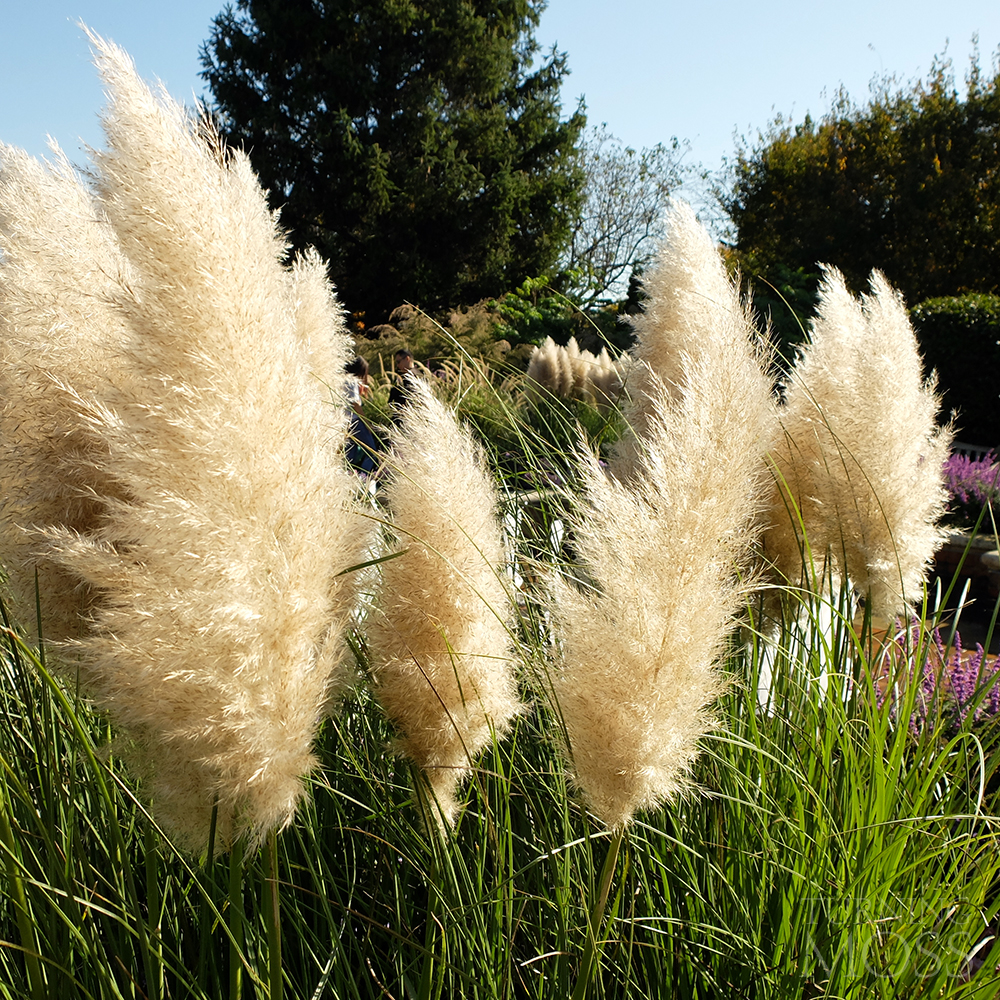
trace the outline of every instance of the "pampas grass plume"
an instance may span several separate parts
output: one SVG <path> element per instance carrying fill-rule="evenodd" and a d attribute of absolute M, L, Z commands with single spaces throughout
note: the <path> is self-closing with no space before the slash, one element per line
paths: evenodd
<path fill-rule="evenodd" d="M 399 749 L 421 769 L 444 822 L 453 823 L 458 812 L 457 791 L 480 751 L 522 711 L 514 676 L 507 623 L 509 600 L 501 575 L 506 556 L 495 511 L 497 498 L 478 447 L 425 385 L 418 383 L 405 413 L 386 490 L 395 542 L 402 554 L 383 563 L 375 610 L 369 627 L 374 685 L 380 702 L 399 733 Z"/>
<path fill-rule="evenodd" d="M 603 348 L 589 369 L 589 378 L 593 397 L 598 409 L 604 412 L 617 401 L 621 393 L 621 377 L 617 366 L 610 357 L 606 348 Z"/>
<path fill-rule="evenodd" d="M 54 149 L 54 162 L 44 164 L 11 147 L 0 147 L 0 557 L 8 576 L 9 595 L 15 619 L 32 627 L 36 620 L 36 583 L 46 639 L 57 642 L 78 637 L 94 595 L 90 588 L 60 566 L 41 556 L 37 528 L 57 524 L 82 532 L 97 530 L 107 499 L 121 494 L 103 467 L 106 449 L 79 417 L 79 395 L 90 397 L 127 377 L 121 355 L 126 326 L 112 305 L 118 289 L 128 284 L 128 268 L 106 219 L 61 153 Z"/>
<path fill-rule="evenodd" d="M 538 400 L 548 394 L 564 398 L 573 398 L 575 375 L 567 348 L 556 344 L 551 337 L 546 337 L 542 345 L 535 348 L 530 358 L 527 373 L 526 385 L 530 399 Z"/>
<path fill-rule="evenodd" d="M 315 763 L 310 747 L 341 662 L 340 633 L 352 602 L 351 579 L 336 574 L 360 561 L 365 541 L 350 506 L 351 480 L 339 452 L 346 429 L 343 407 L 330 405 L 327 385 L 338 383 L 348 345 L 340 316 L 315 258 L 307 258 L 289 273 L 280 263 L 286 247 L 245 156 L 227 153 L 164 94 L 153 96 L 120 49 L 92 38 L 111 103 L 104 122 L 109 147 L 97 159 L 97 194 L 129 273 L 112 291 L 115 321 L 121 328 L 120 365 L 127 374 L 91 396 L 84 378 L 69 426 L 83 426 L 94 443 L 87 461 L 110 486 L 99 498 L 99 522 L 80 526 L 54 513 L 43 532 L 45 558 L 97 594 L 87 632 L 75 647 L 86 692 L 124 731 L 121 748 L 142 776 L 156 816 L 180 842 L 195 850 L 205 848 L 213 805 L 218 802 L 220 843 L 245 833 L 254 838 L 289 821 L 303 792 L 303 779 Z"/>
<path fill-rule="evenodd" d="M 617 397 L 621 389 L 618 369 L 604 348 L 598 356 L 580 348 L 572 336 L 565 347 L 555 344 L 551 337 L 547 337 L 541 346 L 535 348 L 529 360 L 526 383 L 529 398 L 536 401 L 544 397 L 546 393 L 568 399 L 575 398 L 594 402 L 604 411 Z"/>
<path fill-rule="evenodd" d="M 788 382 L 787 402 L 779 414 L 781 430 L 773 456 L 775 479 L 769 526 L 765 536 L 765 555 L 781 577 L 797 584 L 803 575 L 803 556 L 820 566 L 829 553 L 836 575 L 849 578 L 860 593 L 869 596 L 875 615 L 888 618 L 918 598 L 931 560 L 944 537 L 938 522 L 947 498 L 942 471 L 952 437 L 950 429 L 935 426 L 939 403 L 933 380 L 924 379 L 917 342 L 902 299 L 877 271 L 871 276 L 871 293 L 855 300 L 838 271 L 826 268 L 810 341 L 802 348 Z"/>
<path fill-rule="evenodd" d="M 637 810 L 652 808 L 683 789 L 701 737 L 711 725 L 710 705 L 725 684 L 716 665 L 750 579 L 742 577 L 754 538 L 754 523 L 765 485 L 763 455 L 768 447 L 772 405 L 753 333 L 706 234 L 689 211 L 675 210 L 660 269 L 652 273 L 649 313 L 637 327 L 642 337 L 637 354 L 670 373 L 671 383 L 665 386 L 648 367 L 632 383 L 641 386 L 641 438 L 636 438 L 628 484 L 605 474 L 592 456 L 584 456 L 581 469 L 585 499 L 571 529 L 585 584 L 553 581 L 553 601 L 559 636 L 557 665 L 552 681 L 555 704 L 564 724 L 574 779 L 594 813 L 611 828 L 627 823 Z M 690 289 L 709 288 L 715 297 L 708 302 Z M 685 301 L 697 311 L 694 317 L 680 316 Z"/>
<path fill-rule="evenodd" d="M 669 399 L 677 399 L 696 370 L 703 369 L 706 356 L 725 351 L 735 330 L 745 330 L 744 336 L 754 339 L 753 325 L 729 279 L 717 248 L 687 203 L 676 199 L 670 203 L 665 220 L 667 235 L 643 283 L 647 298 L 642 311 L 632 322 L 637 343 L 624 361 L 624 415 L 632 430 L 619 441 L 611 463 L 612 473 L 624 481 L 635 474 L 649 423 L 654 420 L 660 403 L 659 386 L 665 387 Z"/>

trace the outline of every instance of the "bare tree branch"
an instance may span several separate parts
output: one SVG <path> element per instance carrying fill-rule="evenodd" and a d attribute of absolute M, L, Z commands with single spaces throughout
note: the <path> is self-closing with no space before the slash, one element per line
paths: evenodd
<path fill-rule="evenodd" d="M 591 305 L 600 299 L 624 295 L 630 275 L 636 266 L 645 263 L 663 232 L 663 213 L 670 194 L 680 186 L 688 168 L 681 163 L 687 148 L 675 138 L 667 145 L 661 144 L 638 151 L 626 146 L 603 124 L 586 132 L 579 150 L 579 162 L 586 176 L 586 200 L 571 235 L 570 243 L 561 263 L 563 272 L 570 276 L 568 291 L 583 306 Z"/>

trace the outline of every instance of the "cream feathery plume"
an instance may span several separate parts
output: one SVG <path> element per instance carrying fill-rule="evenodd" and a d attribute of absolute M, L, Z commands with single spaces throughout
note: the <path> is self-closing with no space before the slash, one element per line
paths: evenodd
<path fill-rule="evenodd" d="M 60 151 L 54 148 L 54 162 L 42 164 L 16 148 L 0 146 L 0 560 L 6 570 L 15 619 L 33 630 L 36 620 L 36 584 L 45 640 L 57 642 L 78 637 L 94 594 L 78 577 L 39 555 L 36 528 L 60 524 L 79 532 L 95 531 L 104 515 L 107 498 L 122 495 L 103 467 L 107 450 L 78 419 L 77 393 L 89 396 L 126 377 L 121 358 L 125 324 L 112 305 L 119 288 L 129 284 L 127 263 L 118 249 L 111 227 Z"/>
<path fill-rule="evenodd" d="M 296 257 L 289 271 L 291 307 L 295 330 L 306 356 L 308 376 L 334 408 L 336 419 L 327 422 L 332 434 L 328 445 L 339 453 L 346 436 L 346 426 L 343 421 L 343 374 L 347 363 L 355 356 L 353 340 L 347 332 L 344 309 L 337 298 L 328 276 L 326 263 L 315 249 L 310 247 Z M 349 653 L 344 644 L 345 625 L 357 606 L 360 578 L 334 585 L 330 594 L 333 626 L 324 641 L 318 666 L 330 679 L 327 694 L 327 711 L 333 710 L 357 676 L 343 667 Z M 345 531 L 342 556 L 355 566 L 363 562 L 372 542 L 374 528 L 346 499 L 356 488 L 356 480 L 350 475 L 345 478 L 342 462 L 334 472 L 342 506 L 333 519 L 333 525 Z"/>
<path fill-rule="evenodd" d="M 672 343 L 678 358 L 661 355 L 659 365 L 673 373 L 670 387 L 658 383 L 652 371 L 643 376 L 642 436 L 628 484 L 604 474 L 589 454 L 581 464 L 585 498 L 571 525 L 585 586 L 553 582 L 554 612 L 558 628 L 558 659 L 552 682 L 555 704 L 564 724 L 574 779 L 594 813 L 610 828 L 627 823 L 637 810 L 652 808 L 683 789 L 701 737 L 711 725 L 710 705 L 724 685 L 717 664 L 735 615 L 751 582 L 744 574 L 756 535 L 754 524 L 768 482 L 764 463 L 773 421 L 770 386 L 762 370 L 758 347 L 731 285 L 716 282 L 717 258 L 701 251 L 708 237 L 690 232 L 693 215 L 675 212 L 670 246 L 660 253 L 685 289 L 710 286 L 717 298 L 707 310 L 693 293 L 686 299 L 698 307 L 698 322 L 680 319 L 678 309 L 686 298 L 667 285 L 662 271 L 652 287 L 673 304 L 664 309 L 654 296 L 641 329 L 640 357 L 653 357 L 660 351 L 645 340 Z M 693 273 L 696 266 L 713 271 L 709 278 Z"/>
<path fill-rule="evenodd" d="M 289 273 L 296 333 L 309 361 L 311 375 L 325 385 L 336 405 L 342 405 L 343 377 L 344 368 L 354 355 L 352 342 L 346 331 L 343 309 L 337 300 L 327 275 L 326 263 L 314 248 L 309 248 L 303 253 L 296 256 Z M 324 383 L 332 375 L 335 380 L 333 384 Z"/>
<path fill-rule="evenodd" d="M 196 850 L 205 847 L 213 801 L 218 801 L 220 839 L 224 843 L 245 832 L 254 837 L 289 821 L 303 792 L 303 778 L 315 764 L 310 747 L 335 677 L 352 582 L 336 574 L 360 561 L 365 539 L 350 508 L 351 480 L 339 452 L 347 428 L 343 407 L 330 405 L 327 386 L 340 380 L 340 372 L 314 371 L 343 357 L 345 331 L 312 263 L 290 274 L 280 265 L 285 245 L 245 156 L 226 154 L 164 94 L 154 97 L 120 49 L 92 38 L 111 103 L 103 121 L 109 148 L 98 156 L 97 187 L 105 213 L 132 268 L 130 283 L 117 291 L 116 307 L 125 324 L 124 363 L 130 375 L 98 399 L 79 398 L 79 417 L 103 447 L 102 470 L 116 485 L 97 530 L 83 532 L 55 523 L 46 532 L 48 557 L 100 593 L 91 630 L 77 646 L 87 692 L 126 732 L 134 765 L 146 770 L 154 814 L 179 841 Z"/>
<path fill-rule="evenodd" d="M 688 372 L 687 357 L 698 367 L 703 363 L 697 358 L 725 349 L 725 342 L 735 329 L 743 329 L 747 338 L 756 339 L 755 328 L 728 276 L 716 246 L 687 203 L 674 198 L 666 212 L 666 236 L 643 283 L 647 297 L 642 313 L 632 321 L 637 343 L 623 360 L 624 390 L 623 413 L 632 430 L 619 441 L 611 458 L 611 473 L 626 482 L 636 473 L 648 425 L 660 406 L 658 388 L 662 382 L 670 399 L 677 398 L 694 369 Z"/>
<path fill-rule="evenodd" d="M 595 402 L 604 409 L 616 398 L 620 383 L 617 369 L 604 348 L 597 358 L 589 351 L 580 349 L 575 338 L 571 337 L 565 347 L 556 345 L 551 337 L 547 337 L 541 346 L 535 348 L 529 360 L 526 383 L 528 397 L 536 402 L 548 393 L 568 399 L 579 399 Z"/>
<path fill-rule="evenodd" d="M 560 390 L 560 373 L 559 348 L 551 337 L 546 337 L 542 345 L 535 348 L 530 357 L 525 382 L 526 394 L 530 400 L 537 401 L 549 393 L 558 394 Z"/>
<path fill-rule="evenodd" d="M 399 732 L 399 749 L 421 768 L 444 822 L 453 823 L 458 810 L 457 791 L 477 756 L 495 734 L 502 734 L 523 707 L 518 698 L 507 624 L 509 599 L 502 577 L 505 554 L 496 510 L 497 496 L 476 444 L 426 386 L 418 383 L 404 417 L 386 491 L 396 543 L 404 553 L 381 564 L 381 580 L 369 629 L 374 686 L 381 704 Z"/>
<path fill-rule="evenodd" d="M 601 352 L 596 359 L 590 375 L 591 390 L 596 404 L 599 410 L 605 411 L 618 399 L 622 388 L 619 372 L 616 365 L 611 359 L 606 348 L 602 348 Z"/>
<path fill-rule="evenodd" d="M 566 384 L 564 394 L 567 398 L 583 398 L 587 388 L 588 376 L 586 355 L 590 352 L 581 352 L 575 337 L 570 337 L 564 349 L 564 353 L 566 376 Z"/>
<path fill-rule="evenodd" d="M 579 349 L 575 338 L 571 337 L 568 346 L 568 352 L 571 347 L 570 357 L 575 371 L 574 384 L 574 397 L 593 403 L 595 400 L 595 380 L 599 380 L 601 371 L 599 359 L 589 351 Z M 602 354 L 607 357 L 605 350 Z"/>
<path fill-rule="evenodd" d="M 924 379 L 918 345 L 902 299 L 878 272 L 872 273 L 870 294 L 854 299 L 838 270 L 826 268 L 809 342 L 802 348 L 788 382 L 787 402 L 778 415 L 782 431 L 773 454 L 775 481 L 764 553 L 782 579 L 808 583 L 810 574 L 803 569 L 803 552 L 807 546 L 817 566 L 830 554 L 836 573 L 849 578 L 860 593 L 869 596 L 876 616 L 889 617 L 919 598 L 930 562 L 944 535 L 938 524 L 946 499 L 943 470 L 952 438 L 951 429 L 936 427 L 939 403 L 933 378 Z"/>
<path fill-rule="evenodd" d="M 577 375 L 574 362 L 574 352 L 577 356 L 579 352 L 574 338 L 570 338 L 570 342 L 565 347 L 557 346 L 555 350 L 557 378 L 557 394 L 568 399 L 573 397 L 575 384 Z"/>

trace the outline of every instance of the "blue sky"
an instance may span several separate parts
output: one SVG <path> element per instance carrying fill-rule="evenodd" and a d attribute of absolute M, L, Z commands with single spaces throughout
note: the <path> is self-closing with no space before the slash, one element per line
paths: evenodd
<path fill-rule="evenodd" d="M 660 0 L 551 0 L 537 33 L 539 43 L 568 51 L 571 73 L 563 90 L 567 110 L 584 95 L 592 123 L 603 122 L 626 142 L 638 148 L 679 136 L 692 144 L 688 159 L 714 170 L 733 149 L 733 131 L 752 137 L 778 112 L 800 119 L 807 112 L 822 114 L 840 83 L 860 101 L 874 76 L 891 72 L 904 80 L 927 74 L 933 56 L 948 47 L 960 79 L 965 74 L 973 33 L 978 32 L 983 64 L 989 68 L 1000 41 L 1000 4 L 962 0 L 812 0 L 790 3 L 762 0 L 755 5 L 729 0 L 681 5 Z M 82 160 L 79 140 L 101 144 L 97 114 L 104 100 L 78 20 L 128 49 L 144 77 L 162 79 L 175 97 L 188 102 L 202 92 L 197 53 L 223 0 L 0 0 L 0 140 L 44 156 L 46 134 L 52 134 L 75 160 Z"/>

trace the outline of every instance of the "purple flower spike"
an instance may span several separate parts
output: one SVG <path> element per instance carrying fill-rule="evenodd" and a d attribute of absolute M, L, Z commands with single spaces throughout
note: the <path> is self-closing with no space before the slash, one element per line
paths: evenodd
<path fill-rule="evenodd" d="M 946 648 L 938 629 L 933 632 L 929 641 L 920 642 L 922 631 L 919 622 L 910 628 L 907 656 L 908 669 L 894 684 L 889 658 L 882 661 L 883 676 L 876 688 L 877 703 L 880 708 L 888 701 L 892 717 L 898 720 L 902 689 L 908 684 L 918 684 L 907 726 L 914 738 L 920 736 L 929 725 L 937 727 L 942 735 L 953 735 L 969 722 L 968 716 L 975 704 L 974 726 L 1000 718 L 1000 667 L 996 658 L 987 656 L 981 644 L 977 644 L 974 652 L 963 648 L 960 635 L 956 633 L 953 647 Z M 901 629 L 894 646 L 902 653 L 906 639 L 906 631 Z"/>
<path fill-rule="evenodd" d="M 997 504 L 1000 499 L 1000 464 L 992 452 L 979 459 L 973 459 L 961 454 L 952 454 L 944 464 L 944 475 L 946 484 L 951 496 L 950 508 L 952 515 L 965 527 L 973 527 L 984 506 L 990 503 Z"/>

